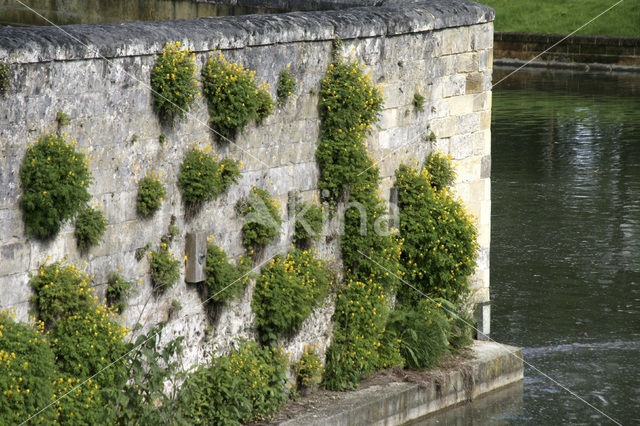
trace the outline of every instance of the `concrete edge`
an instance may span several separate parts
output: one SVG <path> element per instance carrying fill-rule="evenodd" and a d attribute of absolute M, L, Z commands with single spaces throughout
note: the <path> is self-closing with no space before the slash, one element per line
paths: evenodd
<path fill-rule="evenodd" d="M 296 42 L 377 37 L 423 32 L 452 27 L 466 26 L 491 22 L 494 18 L 493 9 L 478 3 L 462 0 L 411 0 L 405 4 L 399 5 L 392 1 L 380 1 L 371 6 L 371 1 L 364 0 L 342 3 L 338 0 L 325 1 L 325 5 L 335 3 L 334 10 L 296 12 L 230 17 L 202 18 L 191 20 L 157 21 L 86 25 L 71 25 L 59 27 L 0 28 L 0 60 L 13 63 L 26 63 L 153 55 L 159 53 L 167 41 L 182 41 L 184 45 L 195 51 L 210 51 L 216 49 L 240 49 L 246 47 Z M 267 7 L 281 5 L 277 0 L 264 0 L 261 5 Z M 355 3 L 363 6 L 352 7 Z"/>
<path fill-rule="evenodd" d="M 331 406 L 279 423 L 286 426 L 311 425 L 317 426 L 344 425 L 392 425 L 401 424 L 456 405 L 467 402 L 505 386 L 521 381 L 523 377 L 522 349 L 493 342 L 475 341 L 471 348 L 472 356 L 453 369 L 447 371 L 433 370 L 433 380 L 427 383 L 416 384 L 397 382 L 382 386 L 372 386 L 362 390 L 344 393 L 337 398 Z"/>

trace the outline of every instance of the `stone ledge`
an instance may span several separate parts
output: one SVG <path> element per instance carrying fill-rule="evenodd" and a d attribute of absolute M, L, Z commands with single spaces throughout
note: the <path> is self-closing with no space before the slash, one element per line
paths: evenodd
<path fill-rule="evenodd" d="M 314 408 L 287 420 L 276 419 L 273 424 L 292 426 L 312 425 L 317 426 L 352 425 L 394 425 L 403 423 L 452 406 L 470 401 L 502 387 L 521 381 L 523 377 L 522 349 L 487 341 L 475 341 L 471 347 L 468 355 L 449 368 L 423 373 L 426 380 L 418 380 L 419 384 L 396 380 L 390 383 L 374 385 L 354 392 L 332 392 L 322 401 L 317 403 Z M 294 403 L 303 406 L 312 406 L 313 394 Z"/>
<path fill-rule="evenodd" d="M 333 10 L 298 12 L 275 14 L 209 18 L 189 20 L 134 22 L 107 24 L 62 26 L 64 32 L 55 27 L 5 28 L 0 29 L 0 58 L 10 63 L 25 63 L 152 55 L 159 53 L 166 41 L 183 41 L 192 50 L 199 52 L 217 49 L 234 49 L 255 46 L 307 41 L 325 41 L 337 38 L 347 39 L 397 35 L 492 22 L 494 16 L 493 9 L 480 4 L 462 0 L 414 0 L 405 2 L 400 6 L 393 1 L 325 1 L 321 2 L 324 9 L 333 4 Z M 283 6 L 277 1 L 262 1 L 263 6 Z"/>

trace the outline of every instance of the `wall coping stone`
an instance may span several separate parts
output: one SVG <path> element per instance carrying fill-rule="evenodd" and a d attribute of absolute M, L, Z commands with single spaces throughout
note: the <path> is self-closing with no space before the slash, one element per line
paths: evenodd
<path fill-rule="evenodd" d="M 279 8 L 315 5 L 319 9 L 333 8 L 333 10 L 323 10 L 229 17 L 202 18 L 190 20 L 157 21 L 63 26 L 64 32 L 55 27 L 0 28 L 0 59 L 13 63 L 27 63 L 154 55 L 160 52 L 167 41 L 181 41 L 192 50 L 196 52 L 231 49 L 305 41 L 320 41 L 401 35 L 490 22 L 494 20 L 494 10 L 487 6 L 463 0 L 408 0 L 399 5 L 396 0 L 323 0 L 315 2 L 305 2 L 301 0 L 245 1 L 240 0 L 237 4 Z"/>

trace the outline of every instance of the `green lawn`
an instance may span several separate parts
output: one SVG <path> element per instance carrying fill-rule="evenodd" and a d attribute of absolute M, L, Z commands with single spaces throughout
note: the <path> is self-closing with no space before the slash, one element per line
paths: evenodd
<path fill-rule="evenodd" d="M 575 30 L 617 2 L 619 0 L 478 0 L 494 8 L 496 15 L 494 26 L 495 31 L 525 32 L 567 34 Z M 625 0 L 614 8 L 579 31 L 578 34 L 596 35 L 629 36 L 640 37 L 640 0 Z"/>

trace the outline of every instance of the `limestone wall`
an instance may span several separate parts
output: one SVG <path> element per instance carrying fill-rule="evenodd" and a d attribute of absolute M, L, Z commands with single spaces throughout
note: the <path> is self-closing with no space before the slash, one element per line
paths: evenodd
<path fill-rule="evenodd" d="M 104 295 L 107 274 L 118 270 L 127 279 L 141 282 L 124 313 L 126 326 L 168 321 L 166 337 L 185 335 L 186 364 L 202 361 L 213 348 L 225 349 L 235 337 L 253 337 L 250 287 L 240 300 L 223 309 L 218 325 L 210 322 L 195 288 L 182 280 L 160 297 L 152 296 L 147 259 L 135 260 L 135 251 L 150 241 L 156 246 L 173 217 L 181 232 L 171 247 L 182 258 L 185 233 L 202 230 L 212 236 L 231 256 L 241 254 L 240 223 L 233 205 L 255 185 L 267 189 L 282 202 L 282 214 L 285 219 L 288 192 L 298 191 L 305 200 L 317 195 L 318 168 L 314 158 L 319 125 L 317 92 L 331 59 L 332 39 L 343 39 L 345 53 L 368 65 L 374 82 L 382 84 L 385 102 L 379 125 L 368 140 L 369 151 L 379 162 L 384 179 L 381 192 L 387 199 L 397 165 L 436 150 L 452 155 L 458 175 L 456 190 L 478 221 L 481 248 L 474 283 L 479 300 L 489 299 L 490 178 L 490 128 L 493 10 L 467 1 L 435 1 L 375 2 L 381 6 L 312 12 L 174 21 L 0 30 L 0 60 L 11 64 L 12 88 L 0 101 L 0 309 L 13 308 L 21 320 L 28 320 L 29 274 L 44 262 L 67 258 L 92 273 L 97 294 Z M 199 69 L 213 49 L 222 49 L 227 58 L 257 71 L 257 79 L 271 84 L 274 97 L 279 72 L 289 63 L 298 87 L 295 95 L 258 126 L 250 125 L 231 143 L 217 141 L 207 126 L 207 105 L 199 99 L 197 110 L 171 128 L 161 124 L 152 108 L 149 80 L 157 55 L 167 41 L 178 41 L 196 52 Z M 94 201 L 100 202 L 108 223 L 103 242 L 82 256 L 77 249 L 72 224 L 65 225 L 55 240 L 44 242 L 26 237 L 19 203 L 20 191 L 19 170 L 26 148 L 43 133 L 56 131 L 56 112 L 66 112 L 72 122 L 63 129 L 93 158 L 90 168 L 95 179 L 90 189 Z M 185 152 L 192 143 L 200 147 L 211 145 L 215 152 L 244 162 L 242 178 L 224 195 L 207 205 L 193 218 L 186 221 L 176 177 Z M 162 171 L 168 193 L 160 211 L 146 221 L 136 214 L 137 181 L 152 170 Z M 305 322 L 302 332 L 285 344 L 295 358 L 307 342 L 325 348 L 331 336 L 332 303 L 328 303 Z M 293 225 L 290 217 L 283 224 L 280 239 L 265 250 L 264 259 L 289 248 Z M 415 112 L 411 102 L 416 91 L 426 97 L 424 112 Z M 335 256 L 335 238 L 319 248 L 325 257 Z M 180 301 L 182 311 L 171 314 L 172 300 Z M 438 141 L 424 141 L 432 129 Z M 166 142 L 159 144 L 159 134 L 166 134 Z"/>

